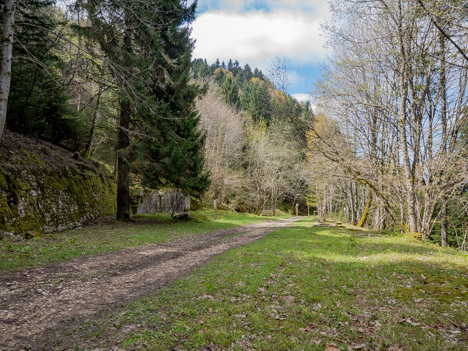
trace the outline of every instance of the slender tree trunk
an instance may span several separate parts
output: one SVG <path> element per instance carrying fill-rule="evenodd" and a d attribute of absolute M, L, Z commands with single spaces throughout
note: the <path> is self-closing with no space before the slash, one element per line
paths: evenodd
<path fill-rule="evenodd" d="M 409 59 L 410 55 L 406 46 L 407 34 L 403 24 L 403 13 L 402 2 L 398 0 L 398 32 L 397 32 L 399 44 L 399 68 L 398 77 L 399 99 L 399 124 L 400 148 L 403 154 L 404 180 L 404 184 L 406 192 L 406 203 L 408 210 L 408 218 L 410 233 L 418 232 L 416 204 L 415 180 L 414 175 L 414 168 L 411 163 L 409 152 L 407 127 L 408 127 L 407 103 L 409 88 L 409 69 L 410 63 Z"/>
<path fill-rule="evenodd" d="M 272 195 L 272 200 L 271 198 L 272 204 L 272 216 L 276 216 L 276 196 L 274 195 Z"/>
<path fill-rule="evenodd" d="M 441 215 L 441 245 L 444 246 L 448 246 L 448 233 L 447 226 L 448 228 L 447 211 L 447 207 L 445 199 L 442 199 L 443 203 L 442 202 Z"/>
<path fill-rule="evenodd" d="M 447 145 L 448 141 L 447 128 L 447 98 L 446 75 L 446 66 L 445 62 L 446 58 L 445 51 L 445 38 L 441 32 L 439 37 L 442 57 L 441 61 L 440 78 L 440 83 L 442 91 L 441 112 L 442 133 L 443 151 L 445 153 L 447 153 Z M 447 214 L 447 200 L 445 196 L 442 196 L 441 200 L 442 206 L 440 215 L 441 217 L 441 246 L 448 246 L 448 232 L 447 225 L 448 227 Z"/>
<path fill-rule="evenodd" d="M 408 212 L 409 229 L 411 233 L 418 232 L 416 206 L 415 182 L 413 169 L 409 155 L 406 126 L 407 128 L 407 117 L 406 113 L 407 105 L 407 100 L 408 84 L 406 81 L 406 64 L 402 58 L 401 70 L 399 79 L 400 91 L 400 110 L 399 123 L 400 131 L 401 149 L 403 150 L 404 174 L 405 187 L 406 193 Z"/>
<path fill-rule="evenodd" d="M 462 241 L 461 250 L 462 252 L 466 251 L 467 246 L 467 242 L 468 230 L 466 229 L 465 228 L 464 234 L 463 243 Z"/>
<path fill-rule="evenodd" d="M 104 81 L 104 66 L 102 69 L 97 96 L 96 105 L 93 117 L 91 129 L 89 139 L 85 149 L 84 156 L 86 158 L 90 158 L 96 129 L 98 119 L 99 119 L 100 115 L 100 111 L 102 100 L 102 96 L 104 88 L 103 79 Z"/>
<path fill-rule="evenodd" d="M 14 25 L 16 4 L 14 0 L 4 0 L 3 11 L 3 17 L 4 21 L 1 36 L 1 45 L 2 47 L 0 67 L 0 139 L 1 139 L 6 121 L 8 100 L 11 81 L 11 71 L 13 47 L 14 35 Z"/>
<path fill-rule="evenodd" d="M 369 190 L 368 199 L 364 210 L 361 218 L 358 224 L 356 225 L 359 227 L 363 227 L 365 223 L 366 222 L 370 207 L 372 203 L 372 192 L 373 191 Z"/>
<path fill-rule="evenodd" d="M 352 187 L 351 195 L 352 207 L 352 223 L 353 225 L 357 224 L 357 220 L 358 214 L 357 216 L 358 210 L 358 205 L 359 201 L 358 196 L 358 187 L 355 181 L 352 181 L 351 185 Z"/>
<path fill-rule="evenodd" d="M 323 216 L 324 218 L 328 216 L 329 216 L 327 204 L 328 204 L 328 191 L 326 185 L 323 190 L 323 211 L 322 209 Z"/>
<path fill-rule="evenodd" d="M 372 219 L 373 225 L 373 229 L 376 230 L 380 230 L 381 216 L 381 210 L 379 202 L 375 210 L 373 221 Z"/>
<path fill-rule="evenodd" d="M 117 204 L 117 209 L 116 218 L 119 220 L 128 220 L 130 217 L 130 195 L 129 186 L 130 166 L 128 156 L 128 150 L 130 145 L 129 132 L 131 113 L 131 107 L 130 103 L 126 97 L 122 97 L 120 103 L 120 115 L 118 139 L 117 152 L 118 165 Z M 132 49 L 131 34 L 128 22 L 126 23 L 124 34 L 124 46 L 126 51 L 130 54 Z M 126 68 L 129 69 L 129 61 Z"/>
<path fill-rule="evenodd" d="M 120 106 L 120 126 L 118 136 L 118 167 L 117 171 L 118 175 L 117 196 L 117 213 L 116 218 L 119 220 L 128 220 L 130 217 L 130 200 L 129 183 L 130 167 L 128 157 L 128 149 L 130 145 L 130 142 L 128 133 L 130 121 L 130 104 L 126 101 L 121 101 Z"/>
<path fill-rule="evenodd" d="M 400 198 L 399 204 L 400 206 L 400 219 L 401 223 L 405 223 L 405 209 L 403 199 Z"/>

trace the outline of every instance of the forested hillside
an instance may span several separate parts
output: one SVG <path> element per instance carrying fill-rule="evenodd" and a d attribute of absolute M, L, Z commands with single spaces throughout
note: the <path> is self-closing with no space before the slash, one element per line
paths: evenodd
<path fill-rule="evenodd" d="M 267 209 L 275 216 L 277 207 L 287 211 L 292 211 L 293 206 L 299 202 L 304 212 L 305 206 L 304 196 L 308 191 L 309 182 L 306 161 L 306 133 L 314 118 L 310 103 L 300 103 L 289 95 L 287 89 L 287 71 L 279 58 L 273 61 L 268 77 L 255 67 L 253 71 L 247 63 L 242 69 L 238 62 L 229 60 L 228 64 L 216 62 L 210 65 L 206 61 L 199 59 L 194 61 L 193 74 L 197 80 L 206 84 L 207 92 L 196 104 L 201 116 L 201 127 L 206 133 L 205 158 L 205 166 L 211 177 L 211 185 L 207 196 L 217 200 L 228 208 L 260 214 Z"/>

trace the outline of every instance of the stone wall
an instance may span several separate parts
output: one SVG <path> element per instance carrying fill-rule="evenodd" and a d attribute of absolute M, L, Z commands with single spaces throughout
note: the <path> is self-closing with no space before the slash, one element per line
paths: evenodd
<path fill-rule="evenodd" d="M 51 144 L 42 142 L 12 133 L 5 133 L 0 143 L 0 231 L 20 233 L 27 231 L 56 232 L 79 226 L 85 221 L 97 218 L 104 215 L 115 213 L 116 208 L 116 184 L 113 175 L 103 166 L 95 162 L 89 161 Z"/>
<path fill-rule="evenodd" d="M 175 212 L 178 213 L 188 210 L 190 210 L 190 197 L 185 195 L 181 192 L 165 190 L 165 191 L 159 190 L 161 191 L 154 191 L 149 194 L 142 197 L 138 206 L 137 210 L 137 214 L 158 213 L 171 213 L 173 208 L 174 203 L 176 202 L 176 208 Z"/>

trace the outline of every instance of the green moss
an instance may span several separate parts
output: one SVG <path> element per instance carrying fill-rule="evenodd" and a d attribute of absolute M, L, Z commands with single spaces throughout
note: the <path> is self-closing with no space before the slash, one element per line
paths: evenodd
<path fill-rule="evenodd" d="M 15 167 L 0 169 L 0 229 L 23 233 L 27 231 L 41 231 L 43 227 L 56 228 L 64 228 L 76 225 L 89 218 L 94 218 L 115 212 L 116 208 L 116 186 L 114 177 L 103 167 L 99 165 L 70 167 L 65 167 L 61 170 L 51 170 L 46 167 L 42 168 L 40 162 L 36 162 L 34 167 L 22 167 L 21 174 Z M 28 154 L 30 159 L 37 159 L 37 155 Z M 23 213 L 20 217 L 19 207 L 23 207 Z"/>
<path fill-rule="evenodd" d="M 46 163 L 42 161 L 38 155 L 30 153 L 26 150 L 23 150 L 23 154 L 24 154 L 26 158 L 38 166 L 46 168 L 47 167 Z"/>
<path fill-rule="evenodd" d="M 6 189 L 8 185 L 7 180 L 6 182 L 6 178 L 4 174 L 0 173 L 0 189 Z"/>

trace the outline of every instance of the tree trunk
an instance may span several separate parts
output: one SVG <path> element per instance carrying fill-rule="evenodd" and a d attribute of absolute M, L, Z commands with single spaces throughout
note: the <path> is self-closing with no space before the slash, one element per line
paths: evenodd
<path fill-rule="evenodd" d="M 448 246 L 448 233 L 447 228 L 448 224 L 447 217 L 447 210 L 446 199 L 442 197 L 442 202 L 441 215 L 440 213 L 441 219 L 441 245 L 445 247 L 446 246 Z"/>
<path fill-rule="evenodd" d="M 363 227 L 366 221 L 368 214 L 372 201 L 372 192 L 370 189 L 367 202 L 361 218 L 358 224 L 356 225 L 359 227 Z"/>
<path fill-rule="evenodd" d="M 273 195 L 272 198 L 272 216 L 276 216 L 276 196 Z"/>
<path fill-rule="evenodd" d="M 414 174 L 409 155 L 407 136 L 407 117 L 406 113 L 407 105 L 407 100 L 408 84 L 406 81 L 406 63 L 403 61 L 399 79 L 400 89 L 400 106 L 399 115 L 400 121 L 399 121 L 401 149 L 403 150 L 404 171 L 405 171 L 404 175 L 407 205 L 408 211 L 408 217 L 410 233 L 418 232 L 416 205 L 416 195 Z"/>
<path fill-rule="evenodd" d="M 120 115 L 118 139 L 117 151 L 118 167 L 117 202 L 117 212 L 116 216 L 117 220 L 128 220 L 130 217 L 130 197 L 129 184 L 130 166 L 128 156 L 128 151 L 130 144 L 129 131 L 131 112 L 131 106 L 127 97 L 122 97 L 120 103 Z M 124 34 L 124 47 L 127 53 L 131 54 L 131 34 L 128 22 L 126 24 Z M 127 60 L 127 70 L 130 64 Z"/>
<path fill-rule="evenodd" d="M 16 8 L 15 0 L 4 0 L 3 11 L 3 17 L 4 21 L 1 36 L 2 39 L 1 46 L 2 53 L 0 67 L 0 139 L 1 139 L 6 121 L 8 100 L 11 80 L 11 71 L 13 47 L 14 35 L 15 8 Z"/>
<path fill-rule="evenodd" d="M 355 225 L 357 224 L 358 210 L 359 201 L 358 188 L 357 184 L 353 181 L 351 184 L 352 189 L 351 191 L 352 211 L 352 224 Z"/>
<path fill-rule="evenodd" d="M 116 218 L 119 220 L 128 220 L 130 217 L 130 198 L 129 183 L 130 167 L 128 157 L 128 150 L 130 143 L 128 132 L 130 119 L 130 104 L 126 101 L 121 101 L 120 106 L 120 126 L 118 136 L 118 149 L 117 153 L 118 165 L 117 174 L 118 172 L 117 197 L 117 211 Z"/>
<path fill-rule="evenodd" d="M 403 11 L 401 1 L 398 1 L 398 7 L 399 13 L 397 26 L 398 26 L 397 36 L 399 43 L 399 61 L 398 84 L 399 94 L 398 123 L 400 139 L 400 149 L 403 154 L 404 180 L 404 184 L 406 192 L 406 203 L 408 211 L 408 215 L 409 229 L 411 233 L 418 232 L 418 226 L 416 204 L 415 174 L 414 173 L 415 169 L 411 163 L 408 143 L 408 110 L 409 74 L 411 64 L 409 59 L 410 55 L 406 40 L 408 35 L 405 31 L 403 23 Z"/>
<path fill-rule="evenodd" d="M 446 153 L 447 151 L 448 136 L 447 133 L 447 97 L 446 74 L 446 66 L 445 62 L 446 58 L 445 52 L 445 38 L 441 33 L 439 38 L 440 42 L 442 60 L 441 58 L 440 79 L 440 83 L 442 91 L 441 100 L 441 114 L 442 132 L 443 152 Z M 448 224 L 447 217 L 447 200 L 444 195 L 441 199 L 442 206 L 440 215 L 441 217 L 441 246 L 448 246 L 448 232 L 447 228 Z"/>
<path fill-rule="evenodd" d="M 104 88 L 103 79 L 104 81 L 104 68 L 103 66 L 99 83 L 99 87 L 97 95 L 96 105 L 93 117 L 92 125 L 88 142 L 85 149 L 84 156 L 86 159 L 90 158 L 96 129 L 98 118 L 99 120 L 101 104 L 102 100 L 102 96 Z"/>

